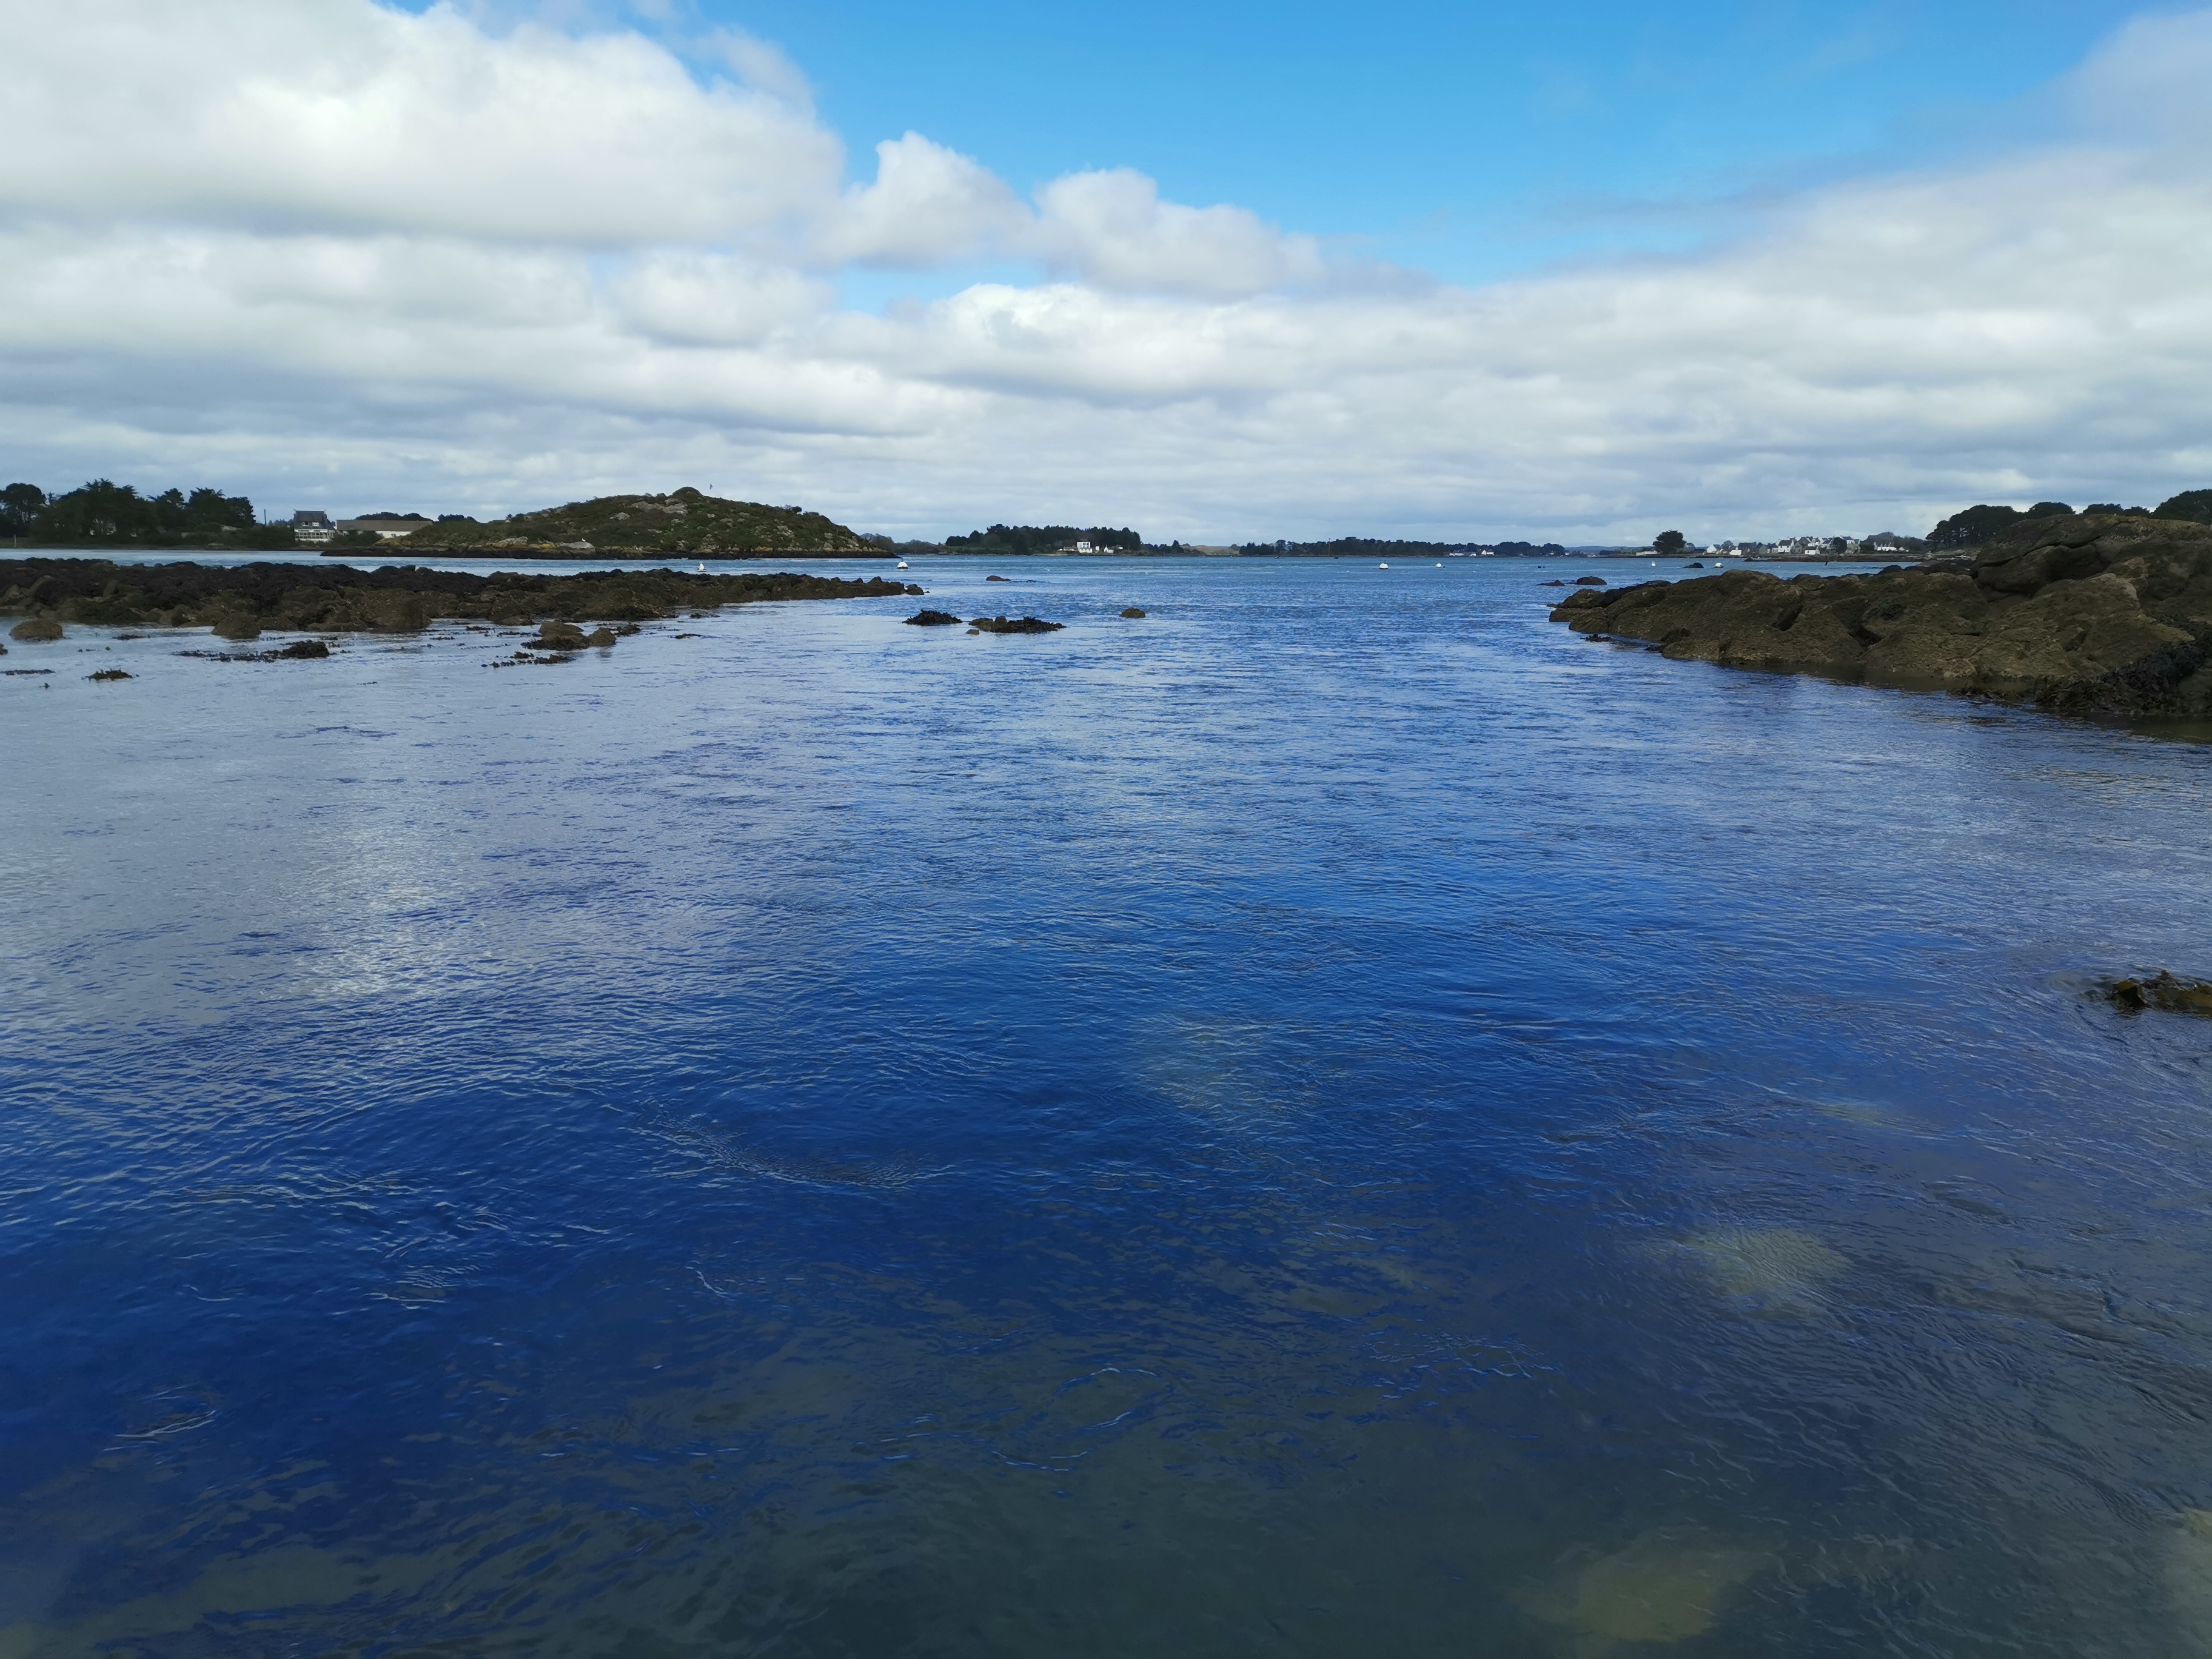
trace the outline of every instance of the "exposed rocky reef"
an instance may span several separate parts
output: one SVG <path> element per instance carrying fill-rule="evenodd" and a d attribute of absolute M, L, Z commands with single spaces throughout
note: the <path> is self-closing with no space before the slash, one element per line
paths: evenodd
<path fill-rule="evenodd" d="M 995 634 L 1040 634 L 1060 630 L 1066 625 L 1027 616 L 1012 619 L 1000 616 L 995 617 L 978 617 L 970 620 L 970 628 L 981 632 Z"/>
<path fill-rule="evenodd" d="M 1572 593 L 1552 611 L 1552 619 L 1587 635 L 1648 642 L 1670 658 L 2023 699 L 2055 712 L 2130 717 L 2212 716 L 2212 526 L 2143 516 L 2066 514 L 2028 520 L 1970 554 L 1869 575 L 1778 577 L 1754 570 Z"/>
<path fill-rule="evenodd" d="M 925 608 L 914 616 L 904 619 L 908 625 L 932 626 L 957 625 L 963 620 L 953 614 L 932 609 Z"/>
<path fill-rule="evenodd" d="M 922 587 L 879 577 L 851 580 L 793 574 L 697 574 L 672 570 L 585 572 L 572 575 L 479 574 L 398 565 L 366 571 L 346 566 L 262 563 L 231 568 L 185 563 L 125 565 L 96 559 L 33 558 L 0 561 L 0 614 L 28 617 L 13 633 L 19 640 L 61 638 L 62 624 L 212 628 L 225 639 L 250 640 L 266 629 L 316 631 L 412 632 L 426 627 L 433 617 L 477 619 L 514 625 L 554 620 L 647 621 L 729 605 L 772 600 L 920 596 Z"/>

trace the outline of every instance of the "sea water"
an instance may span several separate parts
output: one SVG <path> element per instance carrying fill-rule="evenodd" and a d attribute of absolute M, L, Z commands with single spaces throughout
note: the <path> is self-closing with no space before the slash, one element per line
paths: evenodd
<path fill-rule="evenodd" d="M 904 626 L 915 599 L 763 605 L 671 621 L 563 665 L 507 667 L 520 630 L 345 639 L 328 662 L 249 662 L 208 635 L 85 629 L 4 658 L 0 1189 L 0 1656 L 850 1656 L 2191 1655 L 2212 1650 L 2212 1024 L 2100 1002 L 2103 976 L 2212 964 L 2212 749 L 1979 702 L 1671 662 L 1549 624 L 1547 582 L 1619 563 L 1061 560 L 917 564 L 931 606 L 1063 621 L 1046 637 Z"/>

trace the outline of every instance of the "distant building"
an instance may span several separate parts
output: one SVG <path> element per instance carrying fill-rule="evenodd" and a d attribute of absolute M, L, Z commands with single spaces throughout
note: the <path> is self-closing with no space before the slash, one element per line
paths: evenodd
<path fill-rule="evenodd" d="M 365 531 L 374 532 L 381 539 L 393 539 L 408 535 L 431 522 L 420 513 L 404 514 L 388 512 L 381 512 L 337 521 L 333 529 L 338 533 Z"/>
<path fill-rule="evenodd" d="M 334 532 L 332 524 L 326 512 L 318 510 L 300 510 L 291 514 L 290 524 L 296 541 L 302 544 L 317 544 L 328 543 Z"/>

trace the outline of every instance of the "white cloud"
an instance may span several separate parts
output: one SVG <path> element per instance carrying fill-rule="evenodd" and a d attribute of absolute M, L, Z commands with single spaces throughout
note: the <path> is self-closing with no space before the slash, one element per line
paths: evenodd
<path fill-rule="evenodd" d="M 1198 209 L 1160 201 L 1155 181 L 1130 169 L 1074 173 L 1048 184 L 1039 194 L 1041 214 L 1030 244 L 1054 264 L 1097 287 L 1124 291 L 1176 293 L 1206 297 L 1236 297 L 1320 276 L 1323 269 L 1317 243 L 1310 236 L 1287 236 L 1246 210 L 1228 205 Z"/>
<path fill-rule="evenodd" d="M 878 144 L 874 180 L 847 185 L 842 141 L 818 123 L 797 71 L 757 41 L 721 41 L 739 81 L 702 82 L 640 35 L 484 30 L 444 7 L 415 16 L 356 0 L 88 1 L 0 13 L 0 49 L 13 107 L 0 184 L 0 471 L 56 484 L 96 472 L 247 488 L 275 506 L 320 500 L 474 510 L 686 482 L 817 506 L 863 526 L 939 532 L 996 518 L 1106 519 L 1188 539 L 1350 531 L 1592 534 L 1925 526 L 1937 514 L 1979 498 L 2146 499 L 2212 480 L 2202 389 L 2212 368 L 2212 180 L 2194 88 L 2212 68 L 2212 14 L 2137 21 L 2054 92 L 2043 145 L 1977 162 L 1814 190 L 1781 205 L 1753 235 L 1695 255 L 1592 264 L 1483 288 L 1344 281 L 1316 243 L 1237 208 L 1179 206 L 1139 173 L 1088 172 L 1046 183 L 1030 204 L 981 164 L 914 132 Z M 1035 261 L 1035 282 L 996 281 L 879 316 L 839 311 L 829 277 L 841 264 L 913 267 L 984 258 Z M 62 71 L 82 60 L 111 67 L 83 87 Z"/>
<path fill-rule="evenodd" d="M 975 161 L 909 131 L 901 138 L 878 143 L 878 170 L 874 184 L 853 186 L 818 222 L 812 245 L 814 256 L 831 264 L 848 262 L 909 268 L 996 254 L 1021 243 L 1030 232 L 1032 217 L 1012 189 Z"/>

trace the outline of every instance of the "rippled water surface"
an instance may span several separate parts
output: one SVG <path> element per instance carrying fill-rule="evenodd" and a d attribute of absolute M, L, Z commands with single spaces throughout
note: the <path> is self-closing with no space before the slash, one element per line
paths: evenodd
<path fill-rule="evenodd" d="M 5 1166 L 0 1166 L 0 1656 L 1093 1656 L 2181 1655 L 2212 1652 L 2212 1023 L 2116 1013 L 2088 994 L 2100 975 L 2212 967 L 2212 750 L 1970 702 L 1671 663 L 1552 627 L 1532 565 L 1050 562 L 915 571 L 947 609 L 1032 611 L 1070 624 L 1046 638 L 903 627 L 913 599 L 757 606 L 667 623 L 562 666 L 489 670 L 513 641 L 449 626 L 421 641 L 352 640 L 327 663 L 213 662 L 206 635 L 15 646 L 2 678 Z"/>

